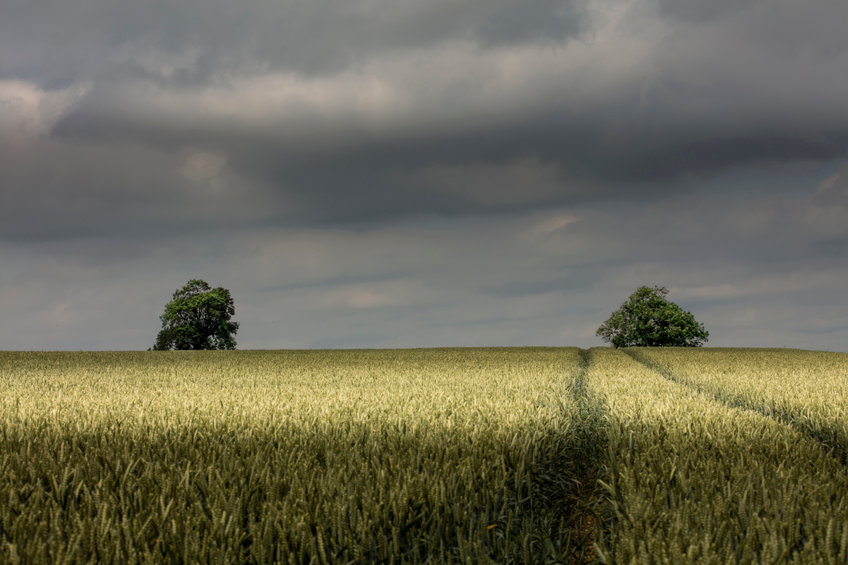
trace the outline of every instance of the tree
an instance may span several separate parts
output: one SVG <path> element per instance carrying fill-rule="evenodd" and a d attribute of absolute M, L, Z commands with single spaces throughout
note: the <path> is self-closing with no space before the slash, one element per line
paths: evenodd
<path fill-rule="evenodd" d="M 172 299 L 165 307 L 164 312 L 160 317 L 163 329 L 158 333 L 154 350 L 202 350 L 235 349 L 236 343 L 234 337 L 240 325 L 236 322 L 230 322 L 230 318 L 235 312 L 233 300 L 228 290 L 220 287 L 212 289 L 204 280 L 192 279 L 174 293 Z"/>
<path fill-rule="evenodd" d="M 635 346 L 651 347 L 656 346 L 683 346 L 698 347 L 707 341 L 709 334 L 702 324 L 698 323 L 690 312 L 684 311 L 676 304 L 665 299 L 669 291 L 663 287 L 652 287 L 642 286 L 598 328 L 596 334 L 617 348 Z"/>

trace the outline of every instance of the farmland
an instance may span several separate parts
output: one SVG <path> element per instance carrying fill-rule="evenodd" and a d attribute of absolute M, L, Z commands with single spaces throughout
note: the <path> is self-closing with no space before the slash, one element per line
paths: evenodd
<path fill-rule="evenodd" d="M 283 352 L 3 354 L 2 459 L 0 471 L 0 518 L 3 524 L 1 561 L 46 562 L 163 562 L 294 562 L 455 561 L 560 559 L 570 546 L 567 507 L 569 465 L 582 458 L 569 456 L 576 414 L 568 390 L 578 365 L 578 349 Z"/>
<path fill-rule="evenodd" d="M 481 563 L 677 562 L 848 563 L 848 473 L 845 458 L 848 355 L 803 351 L 695 349 L 453 348 L 409 350 L 42 353 L 0 351 L 0 561 L 12 563 L 131 563 L 188 562 L 295 563 L 444 562 Z"/>
<path fill-rule="evenodd" d="M 609 415 L 608 495 L 617 519 L 606 548 L 613 562 L 769 563 L 845 563 L 848 559 L 848 473 L 845 466 L 816 438 L 755 410 L 743 409 L 670 379 L 635 359 L 654 355 L 654 350 L 594 350 L 588 379 L 605 401 Z M 664 359 L 701 355 L 701 350 L 663 351 Z M 831 372 L 819 375 L 833 381 L 845 380 L 845 373 Z M 816 354 L 844 364 L 848 355 Z M 760 361 L 769 353 L 755 350 L 750 357 Z M 736 365 L 735 372 L 744 374 L 748 367 Z M 694 370 L 688 374 L 693 382 L 697 379 Z M 710 365 L 702 364 L 701 371 L 710 371 Z"/>

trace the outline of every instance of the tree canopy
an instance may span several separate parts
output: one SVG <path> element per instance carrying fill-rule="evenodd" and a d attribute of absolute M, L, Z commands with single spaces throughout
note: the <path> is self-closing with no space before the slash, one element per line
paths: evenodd
<path fill-rule="evenodd" d="M 154 346 L 154 350 L 203 350 L 236 349 L 236 342 L 234 337 L 239 327 L 239 323 L 230 321 L 235 312 L 234 303 L 229 290 L 220 287 L 212 289 L 204 280 L 192 279 L 174 293 L 171 301 L 165 306 L 164 313 L 160 316 L 162 328 L 158 335 Z"/>
<path fill-rule="evenodd" d="M 698 323 L 690 312 L 682 310 L 679 306 L 665 298 L 669 291 L 664 287 L 653 287 L 641 286 L 598 329 L 596 334 L 617 348 L 633 346 L 651 347 L 656 346 L 700 346 L 707 341 L 709 334 L 702 324 Z"/>

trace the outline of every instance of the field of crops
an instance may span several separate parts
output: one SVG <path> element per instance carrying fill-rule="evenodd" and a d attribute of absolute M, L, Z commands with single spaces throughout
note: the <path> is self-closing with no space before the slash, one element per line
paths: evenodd
<path fill-rule="evenodd" d="M 844 563 L 848 562 L 848 479 L 845 406 L 848 399 L 848 354 L 781 350 L 552 348 L 88 353 L 0 353 L 0 563 L 424 563 Z"/>
<path fill-rule="evenodd" d="M 848 355 L 832 354 L 810 351 L 778 349 L 695 349 L 682 356 L 669 349 L 643 349 L 633 351 L 635 357 L 655 368 L 665 375 L 731 405 L 757 411 L 790 425 L 821 440 L 843 461 L 848 462 Z"/>
<path fill-rule="evenodd" d="M 634 358 L 661 356 L 666 360 L 693 357 L 700 360 L 702 373 L 709 374 L 712 366 L 703 359 L 701 350 L 592 350 L 588 379 L 592 388 L 604 399 L 609 416 L 606 488 L 617 518 L 604 551 L 612 563 L 848 563 L 848 470 L 817 438 L 759 412 L 732 405 L 660 373 Z M 844 365 L 848 355 L 819 353 L 812 355 Z M 764 350 L 751 350 L 752 367 L 763 367 Z M 845 380 L 845 372 L 818 375 L 832 381 Z M 735 365 L 734 372 L 742 375 L 748 370 L 745 365 Z M 692 366 L 691 382 L 698 382 L 697 370 Z M 771 370 L 781 371 L 777 363 Z M 797 379 L 791 373 L 785 379 Z"/>
<path fill-rule="evenodd" d="M 529 562 L 565 560 L 576 554 L 574 480 L 583 457 L 575 457 L 583 421 L 569 391 L 579 366 L 578 349 L 510 349 L 366 351 L 72 353 L 2 353 L 0 424 L 0 562 L 140 562 L 293 563 L 502 561 Z"/>

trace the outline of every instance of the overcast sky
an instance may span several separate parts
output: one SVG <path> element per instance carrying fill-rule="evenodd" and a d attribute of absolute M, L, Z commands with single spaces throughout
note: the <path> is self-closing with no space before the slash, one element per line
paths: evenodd
<path fill-rule="evenodd" d="M 848 7 L 846 0 L 227 0 L 116 2 L 112 0 L 0 0 L 0 349 L 145 349 L 153 345 L 165 303 L 191 277 L 230 289 L 235 301 L 239 348 L 392 347 L 500 345 L 601 345 L 596 328 L 640 285 L 662 285 L 711 332 L 709 345 L 795 347 L 848 351 Z"/>

